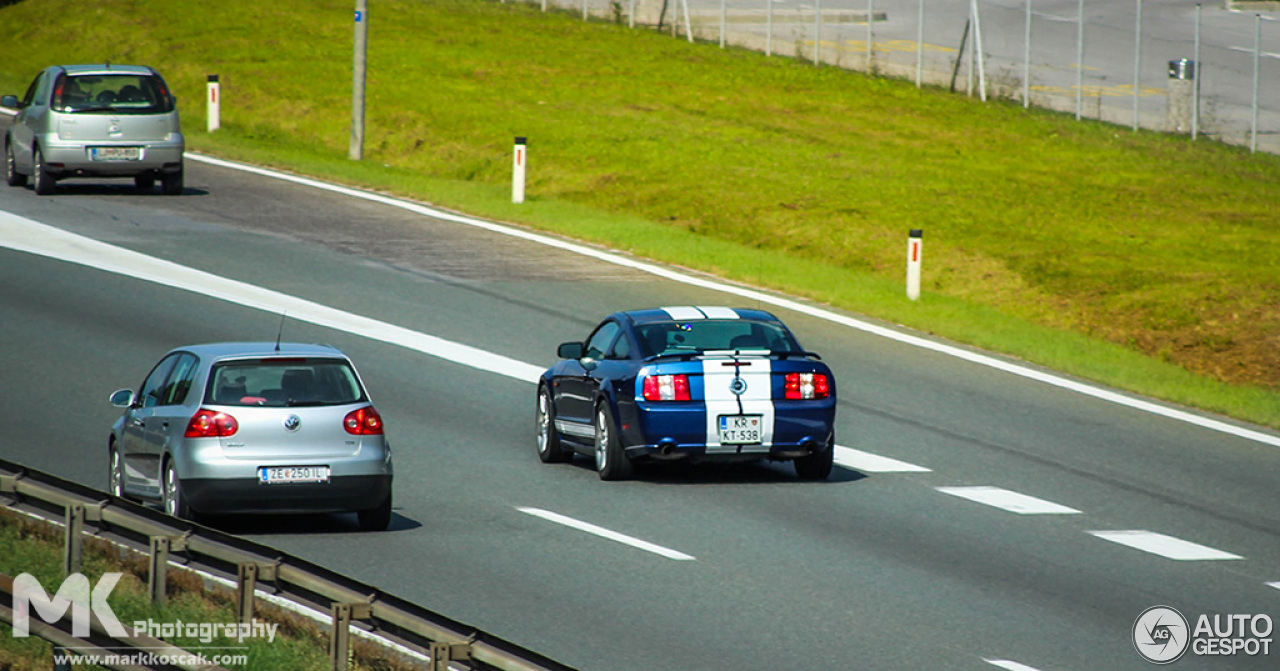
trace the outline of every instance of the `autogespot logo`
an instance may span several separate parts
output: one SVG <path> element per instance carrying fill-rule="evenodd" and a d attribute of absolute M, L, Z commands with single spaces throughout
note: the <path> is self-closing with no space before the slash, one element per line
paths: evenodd
<path fill-rule="evenodd" d="M 1133 629 L 1133 640 L 1135 647 L 1141 656 L 1148 661 L 1157 664 L 1166 664 L 1177 660 L 1186 652 L 1190 638 L 1190 633 L 1187 620 L 1175 609 L 1165 606 L 1157 606 L 1146 609 L 1136 620 Z"/>

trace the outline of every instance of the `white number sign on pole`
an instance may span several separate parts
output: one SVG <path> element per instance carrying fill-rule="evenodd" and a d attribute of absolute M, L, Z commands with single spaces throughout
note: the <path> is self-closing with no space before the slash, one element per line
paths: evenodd
<path fill-rule="evenodd" d="M 910 300 L 915 301 L 920 297 L 920 288 L 922 245 L 923 230 L 919 229 L 911 229 L 909 236 L 907 258 L 907 295 Z"/>
<path fill-rule="evenodd" d="M 527 155 L 527 141 L 525 137 L 516 137 L 514 146 L 512 196 L 512 202 L 518 204 L 523 203 L 525 198 L 525 186 Z"/>
<path fill-rule="evenodd" d="M 207 131 L 212 132 L 220 128 L 220 90 L 219 75 L 215 74 L 207 75 Z"/>

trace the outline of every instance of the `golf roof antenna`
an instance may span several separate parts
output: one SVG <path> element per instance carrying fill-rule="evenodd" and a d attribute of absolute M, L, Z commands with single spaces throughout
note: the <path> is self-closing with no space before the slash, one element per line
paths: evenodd
<path fill-rule="evenodd" d="M 279 327 L 276 341 L 275 346 L 275 351 L 278 352 L 280 351 L 280 344 L 284 322 L 287 315 L 287 311 L 282 311 L 281 321 Z"/>

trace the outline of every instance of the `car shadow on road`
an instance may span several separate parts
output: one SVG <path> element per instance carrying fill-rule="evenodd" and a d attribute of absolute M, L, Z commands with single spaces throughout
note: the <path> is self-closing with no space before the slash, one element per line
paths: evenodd
<path fill-rule="evenodd" d="M 167 198 L 174 197 L 163 194 L 158 186 L 151 189 L 140 189 L 128 182 L 122 182 L 118 184 L 100 183 L 89 183 L 59 182 L 52 197 L 91 196 L 100 197 L 104 196 L 117 197 L 127 196 L 142 197 L 160 197 Z M 201 196 L 210 195 L 208 191 L 186 185 L 179 196 Z"/>
<path fill-rule="evenodd" d="M 226 533 L 237 535 L 268 536 L 357 533 L 386 533 L 412 530 L 422 527 L 421 523 L 400 513 L 393 509 L 392 520 L 384 532 L 368 532 L 360 530 L 357 517 L 354 513 L 280 514 L 268 514 L 201 517 L 200 523 Z"/>
<path fill-rule="evenodd" d="M 811 481 L 799 479 L 790 463 L 771 462 L 765 461 L 738 463 L 692 463 L 684 461 L 637 463 L 634 479 L 646 483 L 664 485 L 706 485 L 793 484 L 807 486 L 856 482 L 867 477 L 864 473 L 836 465 L 826 481 Z M 576 467 L 594 472 L 595 464 L 593 460 L 576 455 L 571 464 Z"/>

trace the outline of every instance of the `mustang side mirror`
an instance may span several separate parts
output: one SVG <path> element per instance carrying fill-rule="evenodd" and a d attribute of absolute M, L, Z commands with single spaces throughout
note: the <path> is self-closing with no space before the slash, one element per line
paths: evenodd
<path fill-rule="evenodd" d="M 584 346 L 582 342 L 567 342 L 559 345 L 557 351 L 559 358 L 564 359 L 579 359 L 583 356 L 584 350 Z"/>

